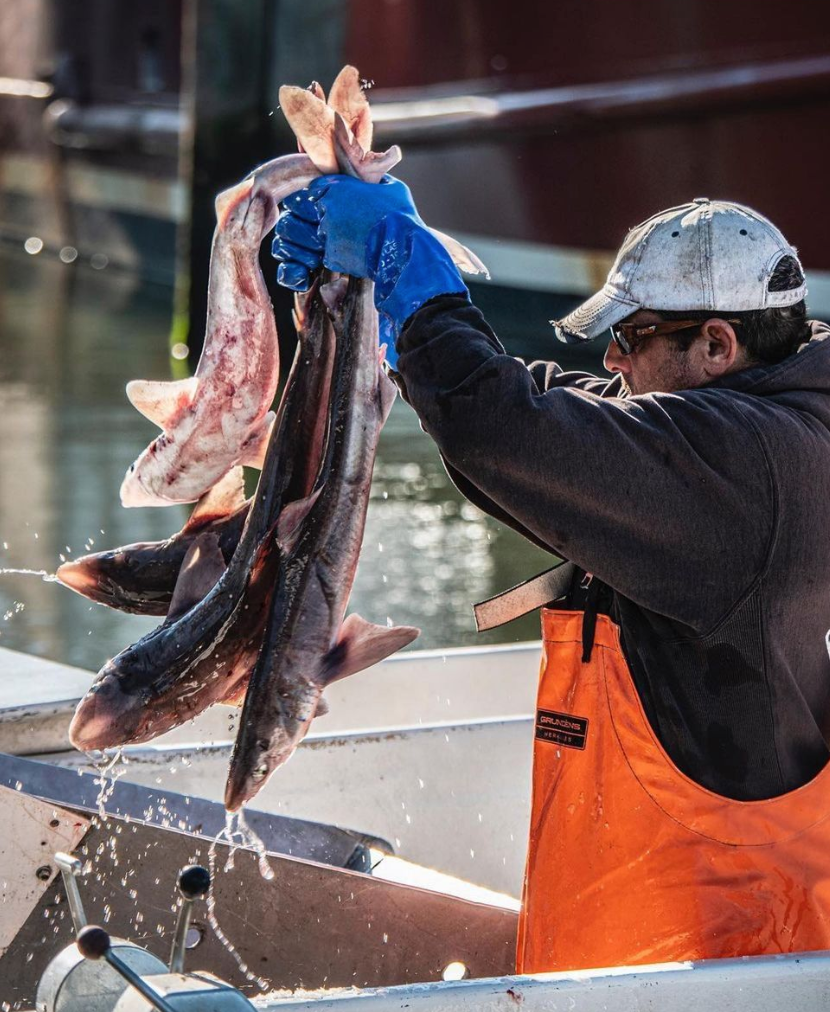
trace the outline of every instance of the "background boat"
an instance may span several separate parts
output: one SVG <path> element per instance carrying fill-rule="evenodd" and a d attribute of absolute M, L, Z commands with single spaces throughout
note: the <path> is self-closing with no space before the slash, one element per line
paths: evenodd
<path fill-rule="evenodd" d="M 0 124 L 0 232 L 13 243 L 39 238 L 48 251 L 108 262 L 172 282 L 178 264 L 179 291 L 175 336 L 199 348 L 214 195 L 257 163 L 294 145 L 278 110 L 277 88 L 284 82 L 330 81 L 343 62 L 355 63 L 370 79 L 378 143 L 402 143 L 406 155 L 398 173 L 412 186 L 427 220 L 469 242 L 491 266 L 492 282 L 475 286 L 475 297 L 517 353 L 546 352 L 545 321 L 600 284 L 625 230 L 656 211 L 703 194 L 756 205 L 797 243 L 809 272 L 810 302 L 817 317 L 830 316 L 830 262 L 821 217 L 825 178 L 811 148 L 830 112 L 830 11 L 802 0 L 784 16 L 773 0 L 758 0 L 749 18 L 743 2 L 618 2 L 611 17 L 603 3 L 472 3 L 467 0 L 258 0 L 236 5 L 218 0 L 136 0 L 122 10 L 106 0 L 21 0 L 0 12 Z"/>

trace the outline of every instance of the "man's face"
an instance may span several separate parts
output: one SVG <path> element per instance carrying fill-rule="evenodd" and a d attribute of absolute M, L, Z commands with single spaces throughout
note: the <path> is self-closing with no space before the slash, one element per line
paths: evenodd
<path fill-rule="evenodd" d="M 604 365 L 609 372 L 621 374 L 624 386 L 630 394 L 667 393 L 699 386 L 706 378 L 698 375 L 688 351 L 683 351 L 677 339 L 670 335 L 645 337 L 630 355 L 624 355 L 614 341 L 610 342 L 604 358 Z M 639 310 L 624 321 L 633 323 L 638 326 L 646 326 L 660 322 L 661 318 L 657 313 L 647 310 Z"/>

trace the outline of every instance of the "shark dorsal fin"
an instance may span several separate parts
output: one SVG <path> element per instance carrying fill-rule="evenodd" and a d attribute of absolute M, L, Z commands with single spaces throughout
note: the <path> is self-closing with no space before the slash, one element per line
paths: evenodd
<path fill-rule="evenodd" d="M 460 270 L 473 275 L 482 274 L 489 280 L 490 275 L 486 266 L 474 252 L 450 236 L 438 230 L 428 227 L 428 231 L 442 244 L 450 255 L 453 261 Z"/>
<path fill-rule="evenodd" d="M 383 369 L 379 365 L 379 392 L 381 412 L 383 423 L 387 421 L 396 398 L 398 389 L 396 385 L 389 377 Z"/>
<path fill-rule="evenodd" d="M 324 486 L 321 486 L 308 496 L 294 501 L 284 506 L 280 513 L 277 523 L 277 540 L 283 552 L 290 553 L 296 545 L 302 530 L 302 524 L 316 502 Z"/>

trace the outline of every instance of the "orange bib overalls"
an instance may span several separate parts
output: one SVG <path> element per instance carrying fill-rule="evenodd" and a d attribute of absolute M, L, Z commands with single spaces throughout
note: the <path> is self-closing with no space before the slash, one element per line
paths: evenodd
<path fill-rule="evenodd" d="M 687 778 L 669 759 L 647 721 L 620 646 L 618 629 L 607 616 L 598 615 L 590 660 L 583 663 L 582 612 L 542 610 L 543 651 L 537 709 L 530 839 L 518 939 L 517 972 L 523 973 L 823 949 L 830 948 L 830 764 L 804 787 L 773 799 L 743 803 L 717 795 Z"/>

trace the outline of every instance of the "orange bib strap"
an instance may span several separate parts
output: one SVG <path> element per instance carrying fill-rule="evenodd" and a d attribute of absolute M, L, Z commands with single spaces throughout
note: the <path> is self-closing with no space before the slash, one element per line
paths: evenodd
<path fill-rule="evenodd" d="M 716 795 L 690 780 L 673 765 L 648 724 L 620 647 L 618 629 L 607 616 L 598 615 L 590 660 L 583 661 L 582 612 L 542 611 L 543 648 L 536 716 L 530 837 L 517 955 L 517 972 L 536 972 L 830 948 L 830 766 L 803 788 L 767 801 L 741 802 Z"/>

